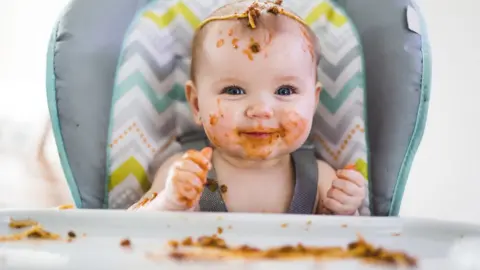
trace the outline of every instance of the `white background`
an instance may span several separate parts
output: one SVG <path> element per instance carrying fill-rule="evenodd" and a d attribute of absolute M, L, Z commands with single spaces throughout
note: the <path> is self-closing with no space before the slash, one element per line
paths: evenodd
<path fill-rule="evenodd" d="M 401 215 L 439 218 L 452 220 L 480 222 L 480 159 L 478 155 L 480 148 L 480 93 L 479 81 L 480 77 L 480 36 L 478 10 L 480 6 L 476 0 L 456 0 L 454 5 L 452 1 L 440 0 L 422 0 L 421 5 L 428 24 L 433 57 L 433 79 L 429 115 L 424 138 L 415 160 L 410 176 L 401 211 Z M 46 99 L 44 86 L 46 49 L 50 31 L 65 0 L 36 1 L 32 0 L 11 0 L 2 2 L 0 13 L 0 108 L 0 141 L 14 149 L 22 149 L 27 153 L 35 151 L 34 146 L 47 115 Z M 18 160 L 14 160 L 4 153 L 0 161 L 0 206 L 42 206 L 46 204 L 44 199 L 35 197 L 31 187 L 41 187 L 43 180 L 26 176 Z M 20 146 L 8 143 L 15 139 L 14 130 L 26 129 L 29 136 L 27 144 Z M 15 122 L 24 122 L 28 125 L 15 126 Z M 7 187 L 15 186 L 14 191 L 5 191 Z M 51 152 L 55 153 L 55 147 L 50 143 Z M 4 127 L 14 125 L 11 129 Z"/>

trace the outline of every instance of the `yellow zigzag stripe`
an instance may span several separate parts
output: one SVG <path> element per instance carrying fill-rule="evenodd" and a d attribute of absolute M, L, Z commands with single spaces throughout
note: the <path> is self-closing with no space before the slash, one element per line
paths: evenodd
<path fill-rule="evenodd" d="M 110 175 L 110 179 L 108 187 L 109 192 L 127 178 L 127 176 L 131 174 L 135 176 L 136 180 L 137 180 L 145 193 L 150 189 L 150 184 L 148 180 L 146 171 L 138 161 L 134 157 L 130 157 L 128 160 L 121 165 Z"/>
<path fill-rule="evenodd" d="M 151 11 L 146 11 L 142 16 L 151 20 L 161 29 L 166 27 L 174 20 L 176 16 L 181 15 L 186 19 L 191 26 L 195 29 L 201 22 L 197 16 L 181 1 L 171 7 L 162 15 L 158 15 Z M 347 22 L 347 18 L 341 14 L 336 11 L 332 5 L 327 2 L 324 2 L 313 8 L 311 12 L 306 16 L 305 21 L 308 25 L 311 25 L 318 20 L 321 16 L 325 15 L 328 21 L 337 27 L 341 27 Z"/>
<path fill-rule="evenodd" d="M 347 22 L 347 18 L 341 14 L 337 12 L 331 4 L 327 2 L 324 2 L 313 8 L 309 15 L 307 15 L 305 19 L 304 19 L 307 25 L 311 25 L 315 22 L 323 15 L 325 15 L 328 21 L 337 27 L 341 27 L 342 26 Z"/>
<path fill-rule="evenodd" d="M 180 1 L 171 7 L 162 15 L 158 15 L 151 11 L 147 11 L 142 15 L 151 20 L 161 29 L 166 27 L 174 20 L 176 16 L 181 15 L 186 19 L 191 26 L 195 29 L 201 22 L 196 16 L 183 2 L 184 1 Z"/>

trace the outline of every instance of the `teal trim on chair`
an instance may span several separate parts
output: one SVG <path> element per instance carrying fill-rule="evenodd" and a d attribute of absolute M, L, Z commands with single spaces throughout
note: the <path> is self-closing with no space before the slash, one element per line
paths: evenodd
<path fill-rule="evenodd" d="M 403 161 L 397 177 L 397 183 L 395 187 L 389 212 L 389 216 L 398 216 L 400 210 L 403 197 L 408 178 L 414 158 L 422 139 L 424 133 L 428 112 L 431 84 L 432 66 L 431 53 L 426 26 L 426 23 L 424 18 L 420 12 L 419 6 L 413 3 L 412 4 L 420 17 L 421 23 L 422 53 L 422 57 L 423 61 L 420 100 L 414 129 Z"/>
<path fill-rule="evenodd" d="M 70 166 L 64 144 L 61 130 L 56 99 L 56 85 L 55 62 L 55 54 L 57 33 L 58 33 L 59 20 L 58 19 L 52 31 L 52 32 L 48 47 L 47 56 L 46 83 L 47 100 L 50 116 L 52 123 L 52 127 L 62 167 L 71 193 L 76 207 L 78 208 L 82 208 L 82 202 L 79 191 Z"/>

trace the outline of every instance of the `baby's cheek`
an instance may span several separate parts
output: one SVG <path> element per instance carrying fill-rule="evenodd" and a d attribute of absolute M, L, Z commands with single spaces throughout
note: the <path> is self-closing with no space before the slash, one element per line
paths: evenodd
<path fill-rule="evenodd" d="M 310 132 L 311 126 L 311 119 L 304 116 L 298 112 L 294 110 L 287 110 L 282 113 L 280 121 L 283 132 L 283 140 L 287 147 L 298 147 L 303 144 L 308 137 Z"/>
<path fill-rule="evenodd" d="M 230 144 L 234 143 L 236 136 L 234 124 L 234 116 L 228 113 L 213 113 L 209 115 L 208 123 L 204 124 L 205 131 L 208 137 L 213 144 L 218 147 L 223 147 Z"/>

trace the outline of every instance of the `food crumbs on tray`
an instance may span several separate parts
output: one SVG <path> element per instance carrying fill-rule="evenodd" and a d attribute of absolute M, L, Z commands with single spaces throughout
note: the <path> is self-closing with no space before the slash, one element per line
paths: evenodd
<path fill-rule="evenodd" d="M 359 235 L 356 241 L 351 243 L 346 247 L 331 247 L 305 246 L 302 244 L 274 247 L 267 249 L 261 249 L 245 245 L 236 247 L 229 246 L 223 239 L 216 236 L 202 236 L 194 241 L 189 237 L 192 241 L 188 246 L 188 250 L 181 250 L 182 245 L 178 246 L 169 253 L 169 258 L 176 260 L 183 260 L 187 259 L 190 261 L 207 260 L 212 261 L 219 260 L 224 261 L 230 259 L 255 259 L 260 260 L 264 259 L 287 260 L 303 259 L 328 260 L 345 260 L 356 259 L 374 265 L 417 267 L 417 259 L 403 252 L 395 251 L 389 251 L 381 247 L 376 247 L 366 241 Z"/>
<path fill-rule="evenodd" d="M 393 233 L 390 235 L 397 237 L 395 236 L 399 236 L 402 234 L 398 233 Z"/>
<path fill-rule="evenodd" d="M 56 234 L 50 232 L 45 230 L 38 222 L 30 219 L 17 220 L 10 217 L 9 227 L 16 229 L 29 228 L 22 232 L 8 235 L 0 236 L 0 242 L 13 241 L 17 241 L 25 239 L 34 239 L 53 240 L 57 240 L 61 239 L 60 235 Z"/>
<path fill-rule="evenodd" d="M 226 228 L 229 229 L 230 229 L 230 230 L 234 228 L 230 225 Z"/>
<path fill-rule="evenodd" d="M 76 238 L 76 234 L 72 231 L 69 231 L 67 235 L 68 235 L 68 237 L 72 238 Z"/>
<path fill-rule="evenodd" d="M 178 241 L 172 240 L 168 242 L 168 245 L 173 248 L 176 249 L 178 248 L 180 244 L 179 243 Z"/>
<path fill-rule="evenodd" d="M 217 230 L 217 232 L 219 235 L 223 233 L 223 231 L 224 231 L 222 227 L 218 227 Z"/>
<path fill-rule="evenodd" d="M 282 228 L 287 228 L 288 226 L 288 224 L 286 223 L 284 223 L 282 224 L 281 225 Z"/>
<path fill-rule="evenodd" d="M 131 247 L 131 241 L 128 239 L 123 239 L 122 241 L 121 239 L 120 246 L 125 247 Z"/>
<path fill-rule="evenodd" d="M 182 260 L 186 258 L 187 256 L 186 254 L 179 252 L 173 252 L 169 254 L 169 257 L 175 260 Z"/>
<path fill-rule="evenodd" d="M 342 224 L 341 227 L 343 228 L 347 228 L 349 226 L 346 224 Z"/>
<path fill-rule="evenodd" d="M 191 246 L 193 244 L 193 240 L 192 237 L 188 237 L 184 239 L 181 243 L 181 245 L 186 246 Z"/>
<path fill-rule="evenodd" d="M 19 229 L 33 226 L 38 225 L 38 222 L 30 219 L 16 220 L 10 217 L 9 226 L 11 228 Z"/>
<path fill-rule="evenodd" d="M 225 185 L 223 183 L 220 187 L 221 194 L 222 193 L 227 193 L 228 189 L 229 188 Z"/>
<path fill-rule="evenodd" d="M 218 215 L 217 220 L 223 220 L 223 217 L 221 216 L 219 216 Z"/>
<path fill-rule="evenodd" d="M 309 219 L 306 224 L 309 225 L 313 224 L 312 223 L 311 219 L 310 221 Z"/>
<path fill-rule="evenodd" d="M 74 205 L 68 204 L 64 205 L 61 205 L 57 207 L 57 210 L 64 210 L 73 209 L 75 208 Z"/>

